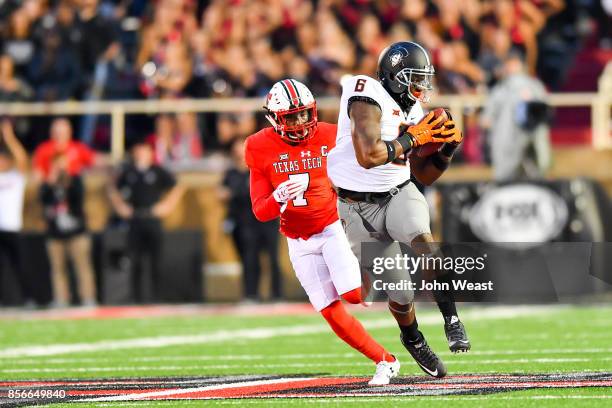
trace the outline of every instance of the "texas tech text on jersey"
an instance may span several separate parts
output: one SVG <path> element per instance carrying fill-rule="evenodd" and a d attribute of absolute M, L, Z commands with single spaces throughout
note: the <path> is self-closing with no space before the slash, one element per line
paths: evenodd
<path fill-rule="evenodd" d="M 277 186 L 289 179 L 307 181 L 308 187 L 304 193 L 287 203 L 287 207 L 281 215 L 280 229 L 283 234 L 291 238 L 307 238 L 322 231 L 328 225 L 338 220 L 336 204 L 336 194 L 327 175 L 327 153 L 335 147 L 337 126 L 319 121 L 314 134 L 307 142 L 295 145 L 290 145 L 279 138 L 273 128 L 266 128 L 248 138 L 245 146 L 247 163 L 251 169 L 252 187 L 256 190 L 251 192 L 255 197 L 254 210 L 259 219 L 265 220 L 274 218 L 279 215 L 280 207 L 277 202 L 265 201 L 265 197 L 269 197 Z M 256 202 L 266 203 L 260 205 Z"/>

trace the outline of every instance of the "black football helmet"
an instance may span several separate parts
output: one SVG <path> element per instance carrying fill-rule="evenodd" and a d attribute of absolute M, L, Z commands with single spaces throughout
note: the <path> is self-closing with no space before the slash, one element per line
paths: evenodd
<path fill-rule="evenodd" d="M 401 107 L 405 111 L 409 110 L 416 101 L 429 102 L 429 93 L 433 88 L 432 82 L 435 72 L 427 51 L 421 46 L 414 42 L 403 41 L 394 43 L 381 52 L 379 57 L 377 75 L 382 85 Z"/>

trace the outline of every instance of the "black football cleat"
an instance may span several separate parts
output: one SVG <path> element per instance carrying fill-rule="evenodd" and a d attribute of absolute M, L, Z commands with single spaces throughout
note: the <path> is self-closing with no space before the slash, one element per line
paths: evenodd
<path fill-rule="evenodd" d="M 447 373 L 446 367 L 436 354 L 430 348 L 422 333 L 419 330 L 420 338 L 415 341 L 405 341 L 402 334 L 400 334 L 400 339 L 402 343 L 422 370 L 430 376 L 438 378 L 443 378 Z"/>
<path fill-rule="evenodd" d="M 466 352 L 470 350 L 471 346 L 464 327 L 460 320 L 459 320 L 457 316 L 453 316 L 449 317 L 444 317 L 445 322 L 444 327 L 445 333 L 447 338 L 450 351 L 454 353 L 462 352 Z"/>

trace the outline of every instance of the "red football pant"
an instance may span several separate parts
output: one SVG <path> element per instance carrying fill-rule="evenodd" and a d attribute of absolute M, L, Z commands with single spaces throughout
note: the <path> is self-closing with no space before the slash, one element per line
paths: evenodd
<path fill-rule="evenodd" d="M 391 362 L 396 359 L 372 338 L 357 319 L 348 313 L 343 305 L 340 301 L 336 301 L 320 311 L 321 313 L 337 336 L 358 351 L 376 363 L 383 360 Z M 357 288 L 342 295 L 343 299 L 350 303 L 357 304 L 361 302 L 361 288 Z"/>

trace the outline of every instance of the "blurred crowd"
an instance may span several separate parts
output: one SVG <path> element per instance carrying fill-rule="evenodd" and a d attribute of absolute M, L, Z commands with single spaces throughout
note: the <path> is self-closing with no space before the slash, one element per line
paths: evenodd
<path fill-rule="evenodd" d="M 71 295 L 69 265 L 74 270 L 77 298 L 83 306 L 95 306 L 99 295 L 92 260 L 92 239 L 87 227 L 85 204 L 87 197 L 83 172 L 93 166 L 104 166 L 105 158 L 74 138 L 71 122 L 67 118 L 57 117 L 52 120 L 49 139 L 36 148 L 31 159 L 33 176 L 31 182 L 36 190 L 46 228 L 44 237 L 49 267 L 52 293 L 50 307 L 68 307 L 74 299 Z M 109 221 L 109 228 L 116 226 L 126 231 L 125 258 L 129 259 L 130 281 L 130 300 L 138 302 L 159 300 L 160 260 L 163 235 L 161 219 L 170 213 L 181 198 L 184 189 L 176 183 L 175 175 L 156 163 L 154 147 L 145 137 L 133 141 L 129 147 L 129 154 L 121 165 L 114 168 L 107 186 L 109 202 L 114 214 Z M 21 235 L 29 156 L 16 136 L 10 120 L 3 118 L 0 122 L 0 201 L 2 205 L 0 212 L 0 284 L 3 278 L 5 266 L 13 273 L 20 288 L 21 303 L 35 304 L 31 282 L 33 277 L 26 278 L 25 258 L 32 248 L 26 248 Z M 152 282 L 152 291 L 147 298 L 141 291 L 145 277 Z M 6 291 L 0 286 L 0 305 Z M 149 272 L 144 272 L 145 262 Z"/>
<path fill-rule="evenodd" d="M 436 71 L 436 89 L 443 94 L 491 93 L 481 115 L 475 111 L 463 111 L 465 140 L 459 160 L 483 162 L 486 131 L 495 127 L 508 130 L 494 133 L 495 147 L 490 153 L 497 180 L 542 176 L 549 164 L 548 127 L 550 112 L 544 100 L 546 91 L 562 89 L 577 54 L 588 39 L 596 38 L 596 47 L 610 49 L 611 5 L 597 0 L 86 0 L 0 0 L 0 103 L 25 101 L 110 100 L 247 97 L 263 97 L 276 81 L 290 76 L 306 84 L 317 97 L 339 95 L 341 78 L 348 74 L 375 75 L 378 55 L 390 42 L 416 40 L 430 51 Z M 220 152 L 227 168 L 218 196 L 229 207 L 224 231 L 231 235 L 243 263 L 245 298 L 259 300 L 260 253 L 268 252 L 272 271 L 271 298 L 282 298 L 276 223 L 260 224 L 253 218 L 248 197 L 248 171 L 244 164 L 242 140 L 265 124 L 262 115 L 238 109 L 236 113 L 129 115 L 126 120 L 127 161 L 116 169 L 109 185 L 109 200 L 118 219 L 127 227 L 133 301 L 147 301 L 140 289 L 146 264 L 153 282 L 153 299 L 160 290 L 158 278 L 163 234 L 161 219 L 171 212 L 183 193 L 171 170 L 195 167 L 212 152 Z M 77 276 L 78 295 L 84 305 L 95 305 L 97 291 L 91 263 L 91 239 L 87 231 L 82 170 L 109 163 L 96 151 L 108 149 L 110 141 L 110 118 L 91 114 L 75 117 L 6 118 L 0 111 L 0 256 L 6 254 L 15 273 L 20 270 L 19 248 L 28 155 L 32 151 L 32 169 L 47 227 L 46 248 L 50 263 L 54 306 L 70 304 L 67 264 L 72 264 Z M 25 303 L 31 301 L 31 291 L 17 273 Z M 322 118 L 335 122 L 335 114 Z"/>
<path fill-rule="evenodd" d="M 471 93 L 484 90 L 499 81 L 503 60 L 512 50 L 523 52 L 530 72 L 542 78 L 549 89 L 559 89 L 563 84 L 574 56 L 587 36 L 597 31 L 600 47 L 609 47 L 612 22 L 599 0 L 208 0 L 2 0 L 0 4 L 0 101 L 38 101 L 202 97 L 253 97 L 265 95 L 273 83 L 285 77 L 292 77 L 308 84 L 316 96 L 338 95 L 340 78 L 347 73 L 374 74 L 379 53 L 389 43 L 400 40 L 417 40 L 432 53 L 437 72 L 437 89 L 442 93 Z M 168 129 L 171 122 L 187 125 L 198 140 L 182 140 L 175 133 L 171 147 L 168 137 L 156 148 L 160 157 L 198 157 L 207 152 L 220 149 L 229 152 L 234 138 L 257 129 L 257 119 L 234 114 L 136 120 L 127 123 L 139 132 L 157 132 L 160 126 Z M 79 118 L 78 139 L 97 148 L 108 148 L 109 124 L 90 115 Z M 19 134 L 28 133 L 32 139 L 25 142 L 29 150 L 39 143 L 38 129 L 33 129 L 25 122 L 16 128 Z"/>

